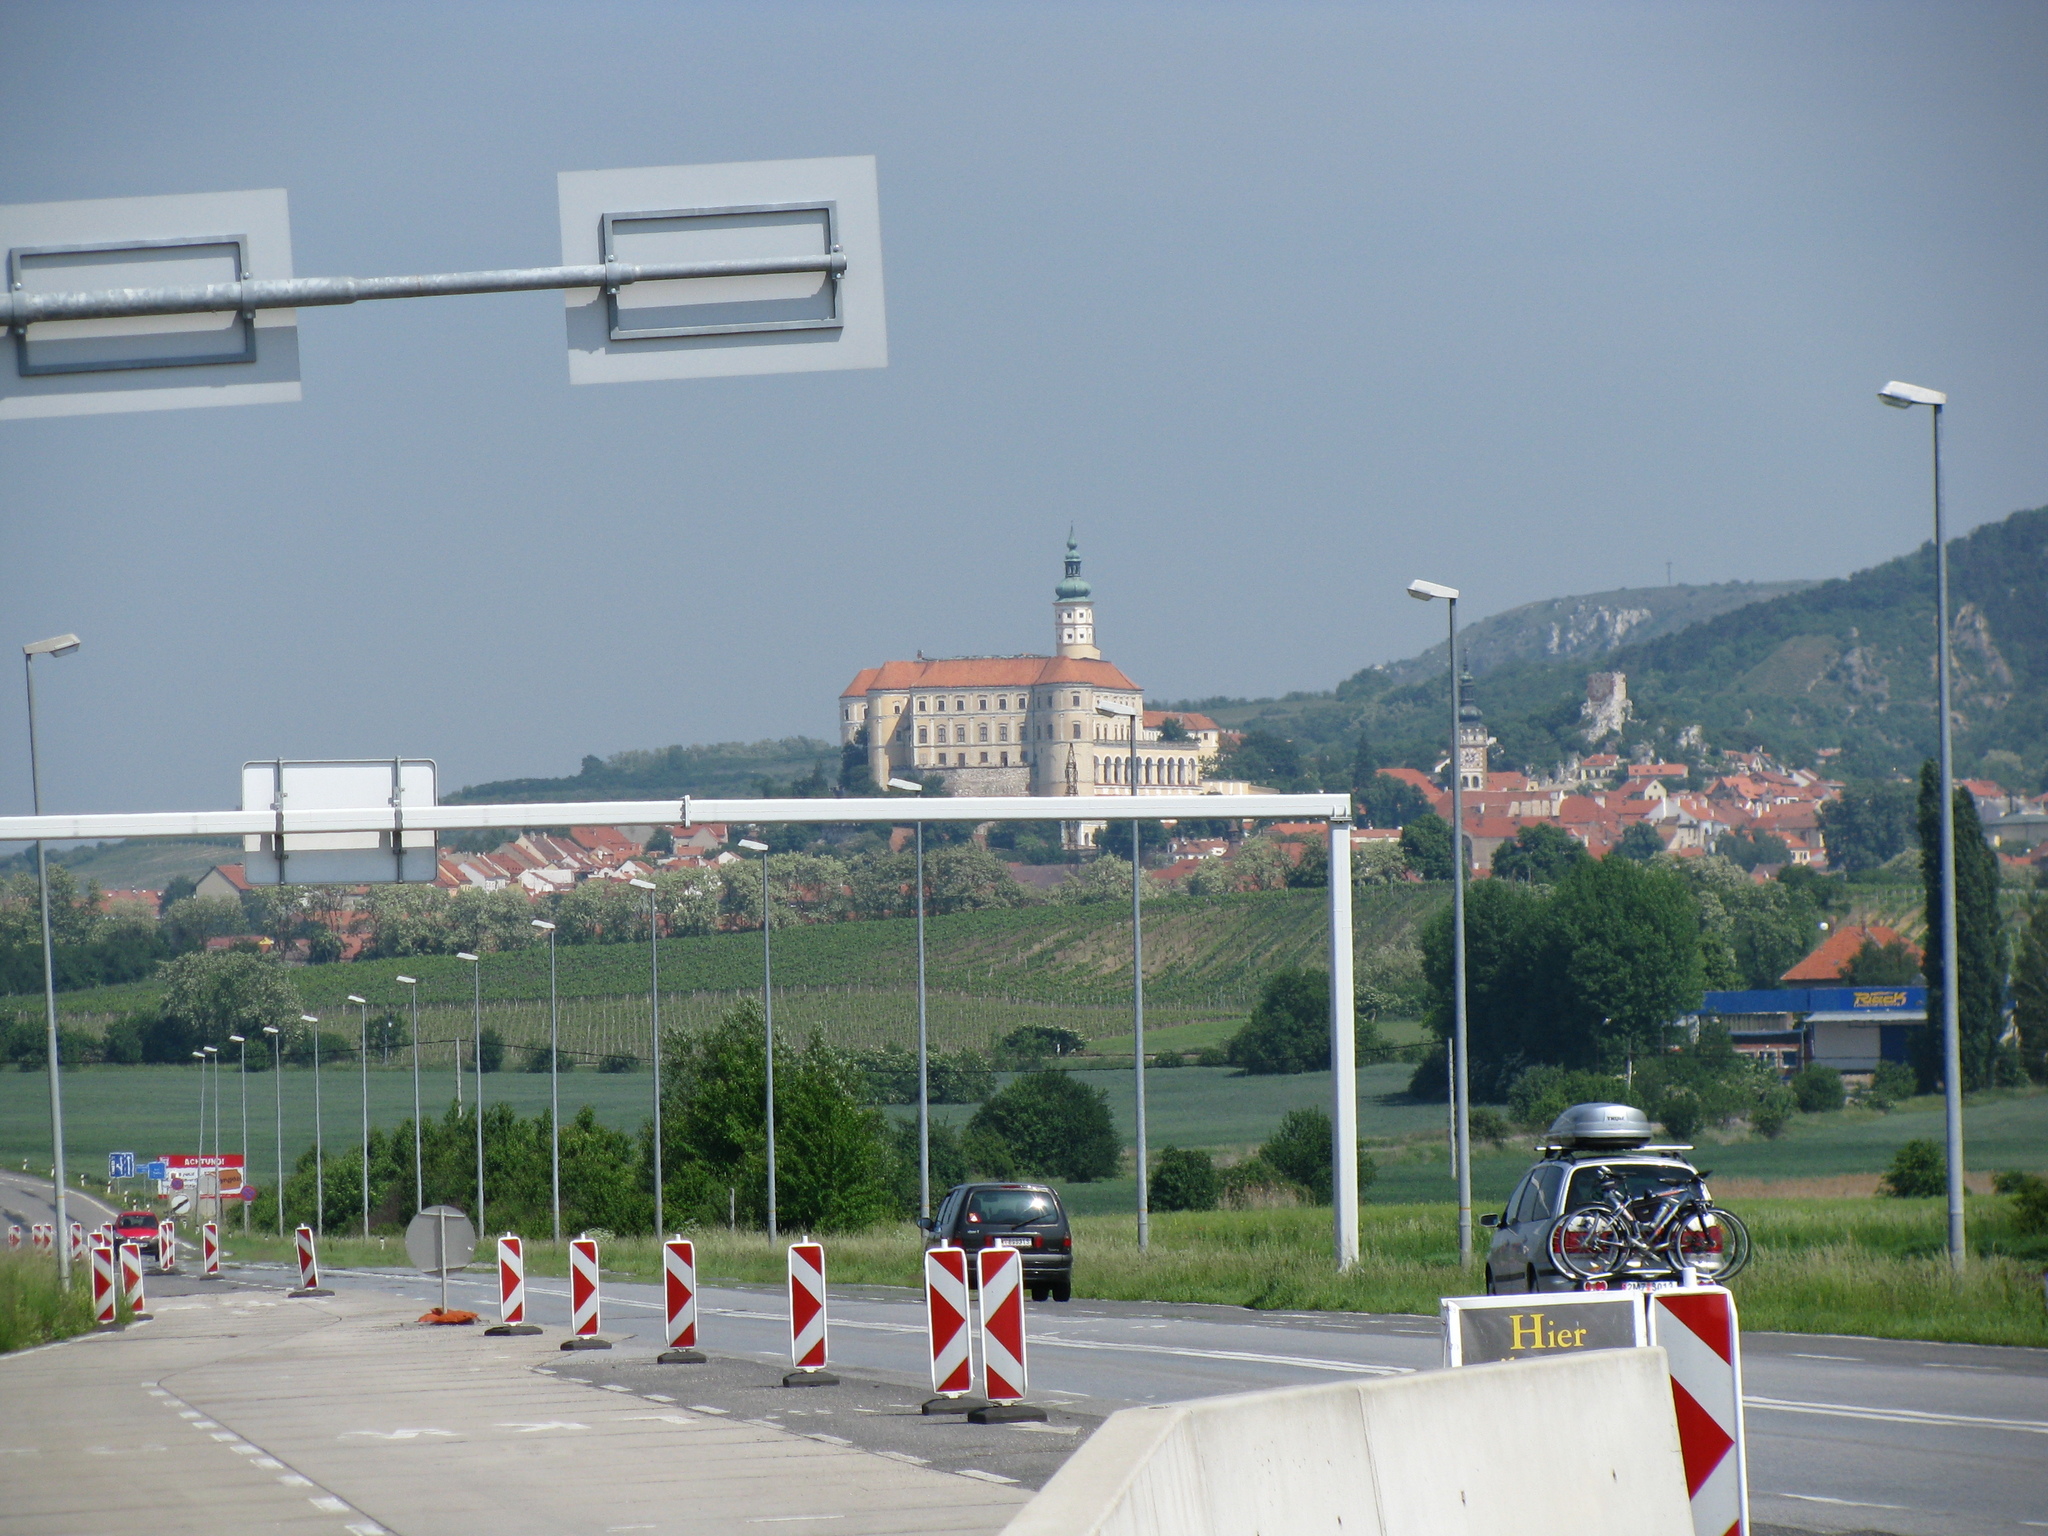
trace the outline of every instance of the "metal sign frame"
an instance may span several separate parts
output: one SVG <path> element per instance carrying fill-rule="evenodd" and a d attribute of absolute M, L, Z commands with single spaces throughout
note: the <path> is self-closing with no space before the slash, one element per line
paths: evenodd
<path fill-rule="evenodd" d="M 768 320 L 688 326 L 629 328 L 621 325 L 618 286 L 606 286 L 606 297 L 610 339 L 615 342 L 695 336 L 728 335 L 782 331 L 840 329 L 844 324 L 840 301 L 843 270 L 826 270 L 831 313 L 825 318 L 772 321 Z M 601 219 L 601 259 L 609 266 L 618 262 L 615 238 L 618 228 L 632 224 L 770 213 L 821 212 L 825 215 L 825 250 L 817 254 L 829 257 L 843 254 L 838 239 L 837 201 L 823 201 L 692 208 L 625 213 L 606 212 Z"/>
<path fill-rule="evenodd" d="M 233 313 L 242 344 L 231 352 L 153 358 L 113 359 L 71 362 L 35 362 L 31 352 L 33 342 L 28 324 L 14 326 L 17 372 L 24 377 L 171 367 L 189 367 L 256 362 L 258 356 L 254 312 L 223 310 L 198 313 Z M 250 276 L 248 236 L 236 235 L 174 237 L 154 240 L 109 241 L 10 248 L 7 254 L 7 286 L 10 293 L 23 289 L 22 260 L 46 256 L 79 255 L 191 248 L 233 248 L 237 282 Z"/>

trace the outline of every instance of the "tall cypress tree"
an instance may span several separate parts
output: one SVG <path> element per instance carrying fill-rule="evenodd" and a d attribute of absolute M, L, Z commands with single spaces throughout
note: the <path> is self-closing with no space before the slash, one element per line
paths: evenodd
<path fill-rule="evenodd" d="M 1998 904 L 2000 876 L 1996 854 L 1986 842 L 1973 796 L 1960 786 L 1954 792 L 1959 1024 L 1962 1087 L 1969 1092 L 1992 1085 L 1996 1066 L 2004 989 L 2005 944 Z M 1938 765 L 1932 759 L 1923 764 L 1918 799 L 1918 830 L 1921 849 L 1927 932 L 1923 970 L 1928 983 L 1928 1029 L 1918 1033 L 1913 1062 L 1922 1091 L 1931 1091 L 1942 1077 L 1944 1057 L 1941 993 L 1948 959 L 1943 951 L 1940 900 L 1941 860 Z"/>

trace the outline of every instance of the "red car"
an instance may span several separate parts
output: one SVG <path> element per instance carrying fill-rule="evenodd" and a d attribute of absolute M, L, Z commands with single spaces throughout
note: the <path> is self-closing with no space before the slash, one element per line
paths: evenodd
<path fill-rule="evenodd" d="M 114 1218 L 114 1241 L 117 1247 L 125 1243 L 134 1243 L 144 1255 L 154 1260 L 159 1258 L 158 1247 L 159 1219 L 156 1214 L 145 1211 L 124 1211 Z"/>

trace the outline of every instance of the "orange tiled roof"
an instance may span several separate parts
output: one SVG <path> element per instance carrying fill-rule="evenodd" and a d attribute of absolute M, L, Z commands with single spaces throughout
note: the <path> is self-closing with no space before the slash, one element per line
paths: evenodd
<path fill-rule="evenodd" d="M 967 658 L 888 662 L 879 668 L 862 670 L 841 696 L 864 695 L 872 691 L 907 691 L 924 688 L 942 689 L 993 688 L 1027 689 L 1035 686 L 1074 683 L 1135 692 L 1138 686 L 1113 664 L 1102 660 L 1058 657 L 1026 656 L 1003 658 Z"/>
<path fill-rule="evenodd" d="M 1880 925 L 1845 925 L 1834 930 L 1823 943 L 1785 973 L 1780 980 L 1789 983 L 1811 983 L 1838 980 L 1845 966 L 1862 947 L 1866 938 L 1882 947 L 1898 941 L 1899 936 L 1893 929 Z M 1921 951 L 1915 946 L 1908 945 L 1916 960 L 1922 958 Z"/>

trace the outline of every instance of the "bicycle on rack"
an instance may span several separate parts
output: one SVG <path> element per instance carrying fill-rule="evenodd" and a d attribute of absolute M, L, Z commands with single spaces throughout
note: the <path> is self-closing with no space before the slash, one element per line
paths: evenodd
<path fill-rule="evenodd" d="M 1596 1202 L 1559 1218 L 1549 1235 L 1549 1254 L 1559 1271 L 1581 1282 L 1614 1278 L 1669 1278 L 1689 1270 L 1703 1283 L 1722 1284 L 1745 1268 L 1752 1254 L 1749 1234 L 1738 1216 L 1712 1203 L 1704 1187 L 1705 1173 L 1695 1173 L 1678 1184 L 1630 1198 L 1625 1184 L 1610 1171 L 1602 1169 Z"/>

